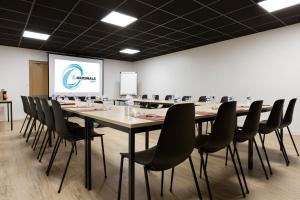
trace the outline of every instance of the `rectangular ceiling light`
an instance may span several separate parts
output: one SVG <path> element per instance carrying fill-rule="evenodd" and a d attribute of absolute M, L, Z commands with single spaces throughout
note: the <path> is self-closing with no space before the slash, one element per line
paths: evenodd
<path fill-rule="evenodd" d="M 43 40 L 47 40 L 50 36 L 51 35 L 40 33 L 28 31 L 24 31 L 23 36 L 23 37 L 36 39 Z"/>
<path fill-rule="evenodd" d="M 141 52 L 139 50 L 131 49 L 127 48 L 125 49 L 124 49 L 120 51 L 121 53 L 130 54 L 135 54 Z"/>
<path fill-rule="evenodd" d="M 293 6 L 300 3 L 300 0 L 265 0 L 263 1 L 258 3 L 258 5 L 259 5 L 269 12 L 273 12 L 278 10 Z"/>
<path fill-rule="evenodd" d="M 105 17 L 100 21 L 104 22 L 119 26 L 124 27 L 132 23 L 137 20 L 137 18 L 126 15 L 118 12 L 112 11 Z"/>

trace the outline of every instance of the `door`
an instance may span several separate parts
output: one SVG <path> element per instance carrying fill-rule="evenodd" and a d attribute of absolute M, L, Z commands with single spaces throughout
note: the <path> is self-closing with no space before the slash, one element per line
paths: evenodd
<path fill-rule="evenodd" d="M 29 92 L 30 96 L 48 96 L 48 62 L 42 61 L 31 61 L 30 59 L 29 64 Z"/>

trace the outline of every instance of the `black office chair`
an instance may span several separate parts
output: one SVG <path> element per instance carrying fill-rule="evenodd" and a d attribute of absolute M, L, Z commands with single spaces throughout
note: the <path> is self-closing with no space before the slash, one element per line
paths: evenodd
<path fill-rule="evenodd" d="M 36 128 L 36 124 L 38 123 L 36 123 L 38 119 L 38 115 L 36 105 L 34 101 L 33 97 L 31 97 L 29 96 L 28 98 L 30 106 L 30 110 L 31 116 L 33 120 L 32 124 L 31 125 L 30 129 L 27 136 L 26 143 L 28 143 L 28 141 L 32 133 L 34 127 L 35 128 Z"/>
<path fill-rule="evenodd" d="M 281 122 L 279 129 L 282 129 L 287 128 L 289 135 L 293 144 L 295 150 L 297 154 L 298 157 L 299 155 L 298 150 L 294 141 L 293 137 L 289 128 L 289 126 L 292 122 L 293 118 L 294 109 L 297 99 L 298 98 L 295 98 L 291 99 L 288 106 L 283 119 Z M 281 140 L 283 141 L 283 135 L 279 135 L 281 136 Z"/>
<path fill-rule="evenodd" d="M 264 142 L 265 142 L 265 136 L 275 131 L 277 138 L 282 150 L 283 156 L 286 161 L 287 166 L 288 164 L 288 159 L 285 154 L 284 152 L 285 150 L 280 137 L 278 134 L 277 129 L 280 127 L 282 115 L 283 111 L 284 99 L 279 99 L 274 102 L 272 109 L 269 116 L 267 120 L 264 120 L 260 122 L 259 127 L 259 136 L 262 144 L 262 148 L 264 152 L 267 162 L 270 173 L 272 176 L 272 171 L 268 156 L 266 150 Z M 262 136 L 263 134 L 263 138 Z"/>
<path fill-rule="evenodd" d="M 256 101 L 251 104 L 251 105 L 248 112 L 246 119 L 245 119 L 243 127 L 238 127 L 235 131 L 233 142 L 234 144 L 234 156 L 236 153 L 240 167 L 243 167 L 242 166 L 237 146 L 237 143 L 241 143 L 249 141 L 254 143 L 255 147 L 261 163 L 266 179 L 268 179 L 268 177 L 265 166 L 262 159 L 258 146 L 256 142 L 255 137 L 257 135 L 259 127 L 260 118 L 263 101 Z M 245 177 L 242 168 L 240 170 L 242 174 L 244 182 L 246 189 L 247 192 L 249 192 Z M 227 166 L 227 162 L 228 150 L 227 148 L 226 157 L 226 164 Z"/>
<path fill-rule="evenodd" d="M 228 102 L 229 101 L 229 97 L 227 96 L 223 96 L 220 101 L 220 103 Z"/>
<path fill-rule="evenodd" d="M 155 109 L 159 107 L 159 104 L 153 103 L 152 103 L 147 106 L 151 109 Z M 153 95 L 154 99 L 155 100 L 159 100 L 159 95 Z"/>
<path fill-rule="evenodd" d="M 168 101 L 173 99 L 174 95 L 166 95 L 165 100 L 167 100 Z M 171 105 L 164 104 L 162 107 L 163 108 L 169 108 Z"/>
<path fill-rule="evenodd" d="M 164 171 L 175 167 L 180 164 L 188 158 L 189 160 L 197 190 L 200 199 L 202 199 L 196 175 L 195 174 L 193 163 L 190 155 L 192 153 L 195 143 L 195 131 L 194 127 L 195 119 L 195 111 L 194 104 L 178 104 L 169 108 L 167 112 L 166 116 L 161 132 L 157 145 L 149 149 L 135 153 L 135 162 L 144 166 L 144 172 L 146 184 L 147 195 L 147 199 L 150 200 L 151 199 L 149 183 L 148 178 L 148 171 L 161 171 L 163 176 Z M 122 178 L 123 168 L 123 162 L 124 158 L 128 158 L 129 154 L 125 153 L 121 153 L 120 177 L 119 182 L 118 199 L 120 199 L 121 191 Z M 161 191 L 161 195 L 163 190 L 163 180 L 162 178 Z"/>
<path fill-rule="evenodd" d="M 40 100 L 40 98 L 38 97 L 34 97 L 34 98 L 36 105 L 38 117 L 38 119 L 40 123 L 39 128 L 38 126 L 38 130 L 36 134 L 33 142 L 32 145 L 33 150 L 35 151 L 35 150 L 40 138 L 40 136 L 42 133 L 44 129 L 44 127 L 46 124 L 45 119 L 45 115 L 43 110 L 42 107 Z"/>
<path fill-rule="evenodd" d="M 222 104 L 219 108 L 214 124 L 212 128 L 212 132 L 208 135 L 199 135 L 196 140 L 196 146 L 194 146 L 198 149 L 201 159 L 201 165 L 200 170 L 204 172 L 206 183 L 209 194 L 210 199 L 212 199 L 212 196 L 209 184 L 207 173 L 207 169 L 208 153 L 214 153 L 228 147 L 231 157 L 238 179 L 241 189 L 244 198 L 245 197 L 245 193 L 238 170 L 234 157 L 234 155 L 230 145 L 233 140 L 235 127 L 236 127 L 236 102 L 232 102 L 226 102 Z M 206 157 L 204 160 L 204 153 L 206 153 Z"/>
<path fill-rule="evenodd" d="M 84 96 L 78 96 L 78 99 L 83 102 L 85 101 L 86 97 Z"/>
<path fill-rule="evenodd" d="M 42 159 L 46 148 L 49 143 L 52 136 L 52 135 L 55 136 L 54 132 L 55 130 L 54 118 L 52 110 L 50 106 L 49 105 L 48 101 L 45 99 L 41 99 L 41 102 L 44 113 L 45 119 L 45 123 L 47 127 L 47 129 L 44 135 L 41 146 L 40 147 L 39 152 L 37 158 L 39 161 L 40 163 Z M 47 141 L 46 139 L 47 137 Z"/>
<path fill-rule="evenodd" d="M 182 101 L 187 101 L 191 100 L 192 96 L 183 96 L 182 99 Z"/>
<path fill-rule="evenodd" d="M 148 107 L 148 103 L 145 103 L 141 102 L 140 105 L 141 108 L 147 108 Z M 148 100 L 148 96 L 149 95 L 146 94 L 142 95 L 142 99 L 146 100 L 147 98 Z"/>
<path fill-rule="evenodd" d="M 207 102 L 207 96 L 200 96 L 198 102 Z"/>
<path fill-rule="evenodd" d="M 69 141 L 72 145 L 70 154 L 69 155 L 67 163 L 59 188 L 58 193 L 62 192 L 61 191 L 62 185 L 64 181 L 73 152 L 74 152 L 75 144 L 77 141 L 84 140 L 85 136 L 85 128 L 83 127 L 68 128 L 66 121 L 65 121 L 63 112 L 60 105 L 58 101 L 55 100 L 51 100 L 54 118 L 55 126 L 55 131 L 57 132 L 58 136 L 48 167 L 46 173 L 48 177 L 49 175 L 59 147 L 63 140 Z M 93 132 L 91 137 L 100 137 L 101 139 L 103 158 L 103 162 L 105 175 L 105 179 L 107 177 L 106 172 L 106 168 L 104 152 L 103 138 L 103 134 L 100 134 Z"/>
<path fill-rule="evenodd" d="M 31 116 L 29 104 L 26 96 L 21 96 L 22 103 L 23 107 L 23 110 L 26 115 L 25 119 L 24 120 L 22 126 L 20 130 L 20 133 L 22 133 L 23 128 L 26 123 L 27 120 L 27 123 L 31 121 Z M 28 130 L 26 129 L 25 129 L 26 131 L 25 132 Z"/>

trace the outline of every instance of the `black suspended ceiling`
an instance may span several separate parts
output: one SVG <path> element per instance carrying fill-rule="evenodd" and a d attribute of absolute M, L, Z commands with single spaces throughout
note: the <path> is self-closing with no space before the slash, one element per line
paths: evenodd
<path fill-rule="evenodd" d="M 35 49 L 88 56 L 123 60 L 134 61 L 213 43 L 272 29 L 300 22 L 300 5 L 275 12 L 270 14 L 257 5 L 260 0 L 0 0 L 0 45 L 4 45 Z M 137 21 L 125 28 L 104 23 L 99 20 L 113 10 L 136 17 Z M 44 41 L 22 38 L 22 34 L 24 30 L 46 33 L 51 35 L 48 41 Z M 138 49 L 142 52 L 135 55 L 125 55 L 118 52 L 124 48 L 131 48 Z"/>

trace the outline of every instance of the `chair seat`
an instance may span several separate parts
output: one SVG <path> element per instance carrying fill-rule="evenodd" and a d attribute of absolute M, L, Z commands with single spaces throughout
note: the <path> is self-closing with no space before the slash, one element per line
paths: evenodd
<path fill-rule="evenodd" d="M 156 145 L 155 147 L 149 148 L 149 149 L 137 152 L 135 152 L 135 162 L 142 165 L 147 165 L 152 161 L 156 150 Z M 129 158 L 129 153 L 121 153 L 121 156 L 124 157 Z"/>
<path fill-rule="evenodd" d="M 75 141 L 73 142 L 83 140 L 85 139 L 85 127 L 82 127 L 76 123 L 70 122 L 68 122 L 68 127 L 71 134 L 68 138 L 63 138 L 70 141 Z M 104 135 L 105 134 L 101 134 L 94 132 L 93 131 L 91 135 L 92 139 L 94 137 L 100 137 Z"/>
<path fill-rule="evenodd" d="M 285 122 L 283 121 L 280 125 L 279 129 L 280 128 L 281 129 L 286 127 L 290 125 L 292 123 Z"/>
<path fill-rule="evenodd" d="M 260 120 L 259 127 L 259 133 L 266 134 L 268 134 L 274 131 L 276 129 L 271 128 L 267 126 L 267 120 L 262 120 L 261 122 Z"/>
<path fill-rule="evenodd" d="M 237 142 L 241 142 L 239 143 L 247 141 L 253 137 L 254 136 L 248 133 L 245 133 L 241 130 L 243 129 L 236 129 L 235 132 L 234 137 L 234 141 Z"/>

